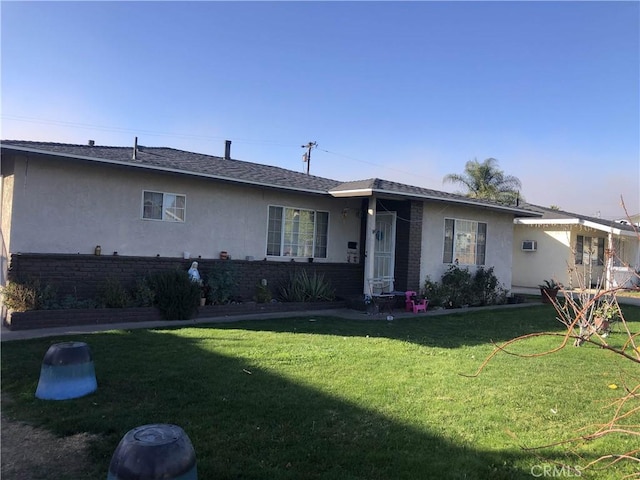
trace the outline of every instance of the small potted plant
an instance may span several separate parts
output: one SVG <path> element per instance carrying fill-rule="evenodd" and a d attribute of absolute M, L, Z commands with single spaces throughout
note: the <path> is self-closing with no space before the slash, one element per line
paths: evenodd
<path fill-rule="evenodd" d="M 551 278 L 550 280 L 545 280 L 544 283 L 539 285 L 540 290 L 542 298 L 542 302 L 550 304 L 556 299 L 558 291 L 563 286 Z"/>
<path fill-rule="evenodd" d="M 612 323 L 619 320 L 619 311 L 617 306 L 613 303 L 605 300 L 606 301 L 599 302 L 593 313 L 594 323 L 597 333 L 605 337 L 610 333 Z"/>

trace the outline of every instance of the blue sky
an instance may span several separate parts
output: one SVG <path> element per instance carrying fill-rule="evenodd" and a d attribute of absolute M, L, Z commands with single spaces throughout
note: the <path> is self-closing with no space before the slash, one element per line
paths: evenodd
<path fill-rule="evenodd" d="M 9 2 L 2 1 L 2 138 L 80 143 L 92 139 L 103 145 L 132 145 L 136 135 L 141 145 L 164 146 L 217 155 L 224 154 L 224 139 L 232 140 L 232 158 L 304 171 L 301 145 L 315 140 L 310 173 L 343 181 L 377 177 L 445 191 L 458 192 L 458 186 L 441 183 L 446 173 L 461 173 L 467 160 L 495 157 L 504 171 L 521 179 L 526 201 L 605 218 L 622 217 L 621 194 L 631 215 L 640 211 L 640 2 Z"/>

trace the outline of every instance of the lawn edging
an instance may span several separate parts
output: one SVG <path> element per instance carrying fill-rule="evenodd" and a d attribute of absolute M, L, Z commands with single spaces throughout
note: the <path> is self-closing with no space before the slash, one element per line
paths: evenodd
<path fill-rule="evenodd" d="M 13 331 L 68 326 L 111 324 L 134 322 L 158 321 L 163 319 L 158 309 L 154 307 L 132 307 L 130 308 L 79 309 L 43 310 L 35 310 L 24 312 L 8 312 L 5 319 L 5 324 L 8 329 Z M 220 305 L 209 305 L 199 307 L 195 319 L 220 317 L 236 315 L 301 311 L 346 308 L 346 300 L 330 302 L 310 302 L 264 303 L 248 302 L 236 304 Z"/>

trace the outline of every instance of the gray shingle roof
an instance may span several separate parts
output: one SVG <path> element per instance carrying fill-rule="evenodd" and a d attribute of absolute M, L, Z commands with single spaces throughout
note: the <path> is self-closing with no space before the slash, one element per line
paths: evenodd
<path fill-rule="evenodd" d="M 531 204 L 526 204 L 525 207 L 540 214 L 542 219 L 549 220 L 564 220 L 575 219 L 589 222 L 601 225 L 608 228 L 614 228 L 631 232 L 635 231 L 633 225 L 626 225 L 615 221 L 589 216 L 578 214 L 556 209 L 549 208 Z"/>
<path fill-rule="evenodd" d="M 91 161 L 201 176 L 227 181 L 324 195 L 358 197 L 362 197 L 374 194 L 427 200 L 444 201 L 509 212 L 521 216 L 540 216 L 537 212 L 518 207 L 498 203 L 400 183 L 377 178 L 345 182 L 305 174 L 278 167 L 190 152 L 164 147 L 147 147 L 138 145 L 135 160 L 133 156 L 133 147 L 95 146 L 44 142 L 8 140 L 2 140 L 1 145 L 3 150 L 10 150 L 28 152 L 35 154 L 56 155 L 83 161 Z"/>
<path fill-rule="evenodd" d="M 138 146 L 135 161 L 133 157 L 133 147 L 94 146 L 41 142 L 2 140 L 2 148 L 21 149 L 35 153 L 54 154 L 72 158 L 119 164 L 131 166 L 204 176 L 237 182 L 301 191 L 325 194 L 332 188 L 340 184 L 338 181 L 288 170 L 283 168 L 179 150 L 171 148 Z"/>
<path fill-rule="evenodd" d="M 339 196 L 344 195 L 348 192 L 367 191 L 369 190 L 380 195 L 386 195 L 402 197 L 438 201 L 444 201 L 486 208 L 501 210 L 507 210 L 518 214 L 522 216 L 539 216 L 538 212 L 532 211 L 522 206 L 508 205 L 487 200 L 470 198 L 462 195 L 414 186 L 377 178 L 345 182 L 331 189 L 330 193 Z"/>

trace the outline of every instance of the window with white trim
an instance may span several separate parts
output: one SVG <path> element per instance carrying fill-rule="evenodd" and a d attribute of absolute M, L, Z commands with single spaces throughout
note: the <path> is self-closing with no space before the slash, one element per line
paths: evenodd
<path fill-rule="evenodd" d="M 576 236 L 575 256 L 575 265 L 604 265 L 605 243 L 605 238 L 601 237 L 594 237 L 579 235 Z"/>
<path fill-rule="evenodd" d="M 619 267 L 622 266 L 626 266 L 624 261 L 627 257 L 627 245 L 624 238 L 618 237 L 613 237 L 613 249 L 612 253 L 613 259 L 613 266 Z"/>
<path fill-rule="evenodd" d="M 468 220 L 450 219 L 445 219 L 444 242 L 443 263 L 453 263 L 465 265 L 485 265 L 487 223 Z"/>
<path fill-rule="evenodd" d="M 269 206 L 268 215 L 267 250 L 267 256 L 281 256 L 327 258 L 328 225 L 329 212 L 277 206 Z"/>
<path fill-rule="evenodd" d="M 143 191 L 143 205 L 142 218 L 147 219 L 174 222 L 184 222 L 185 218 L 186 196 L 182 195 L 168 193 L 148 191 Z"/>

